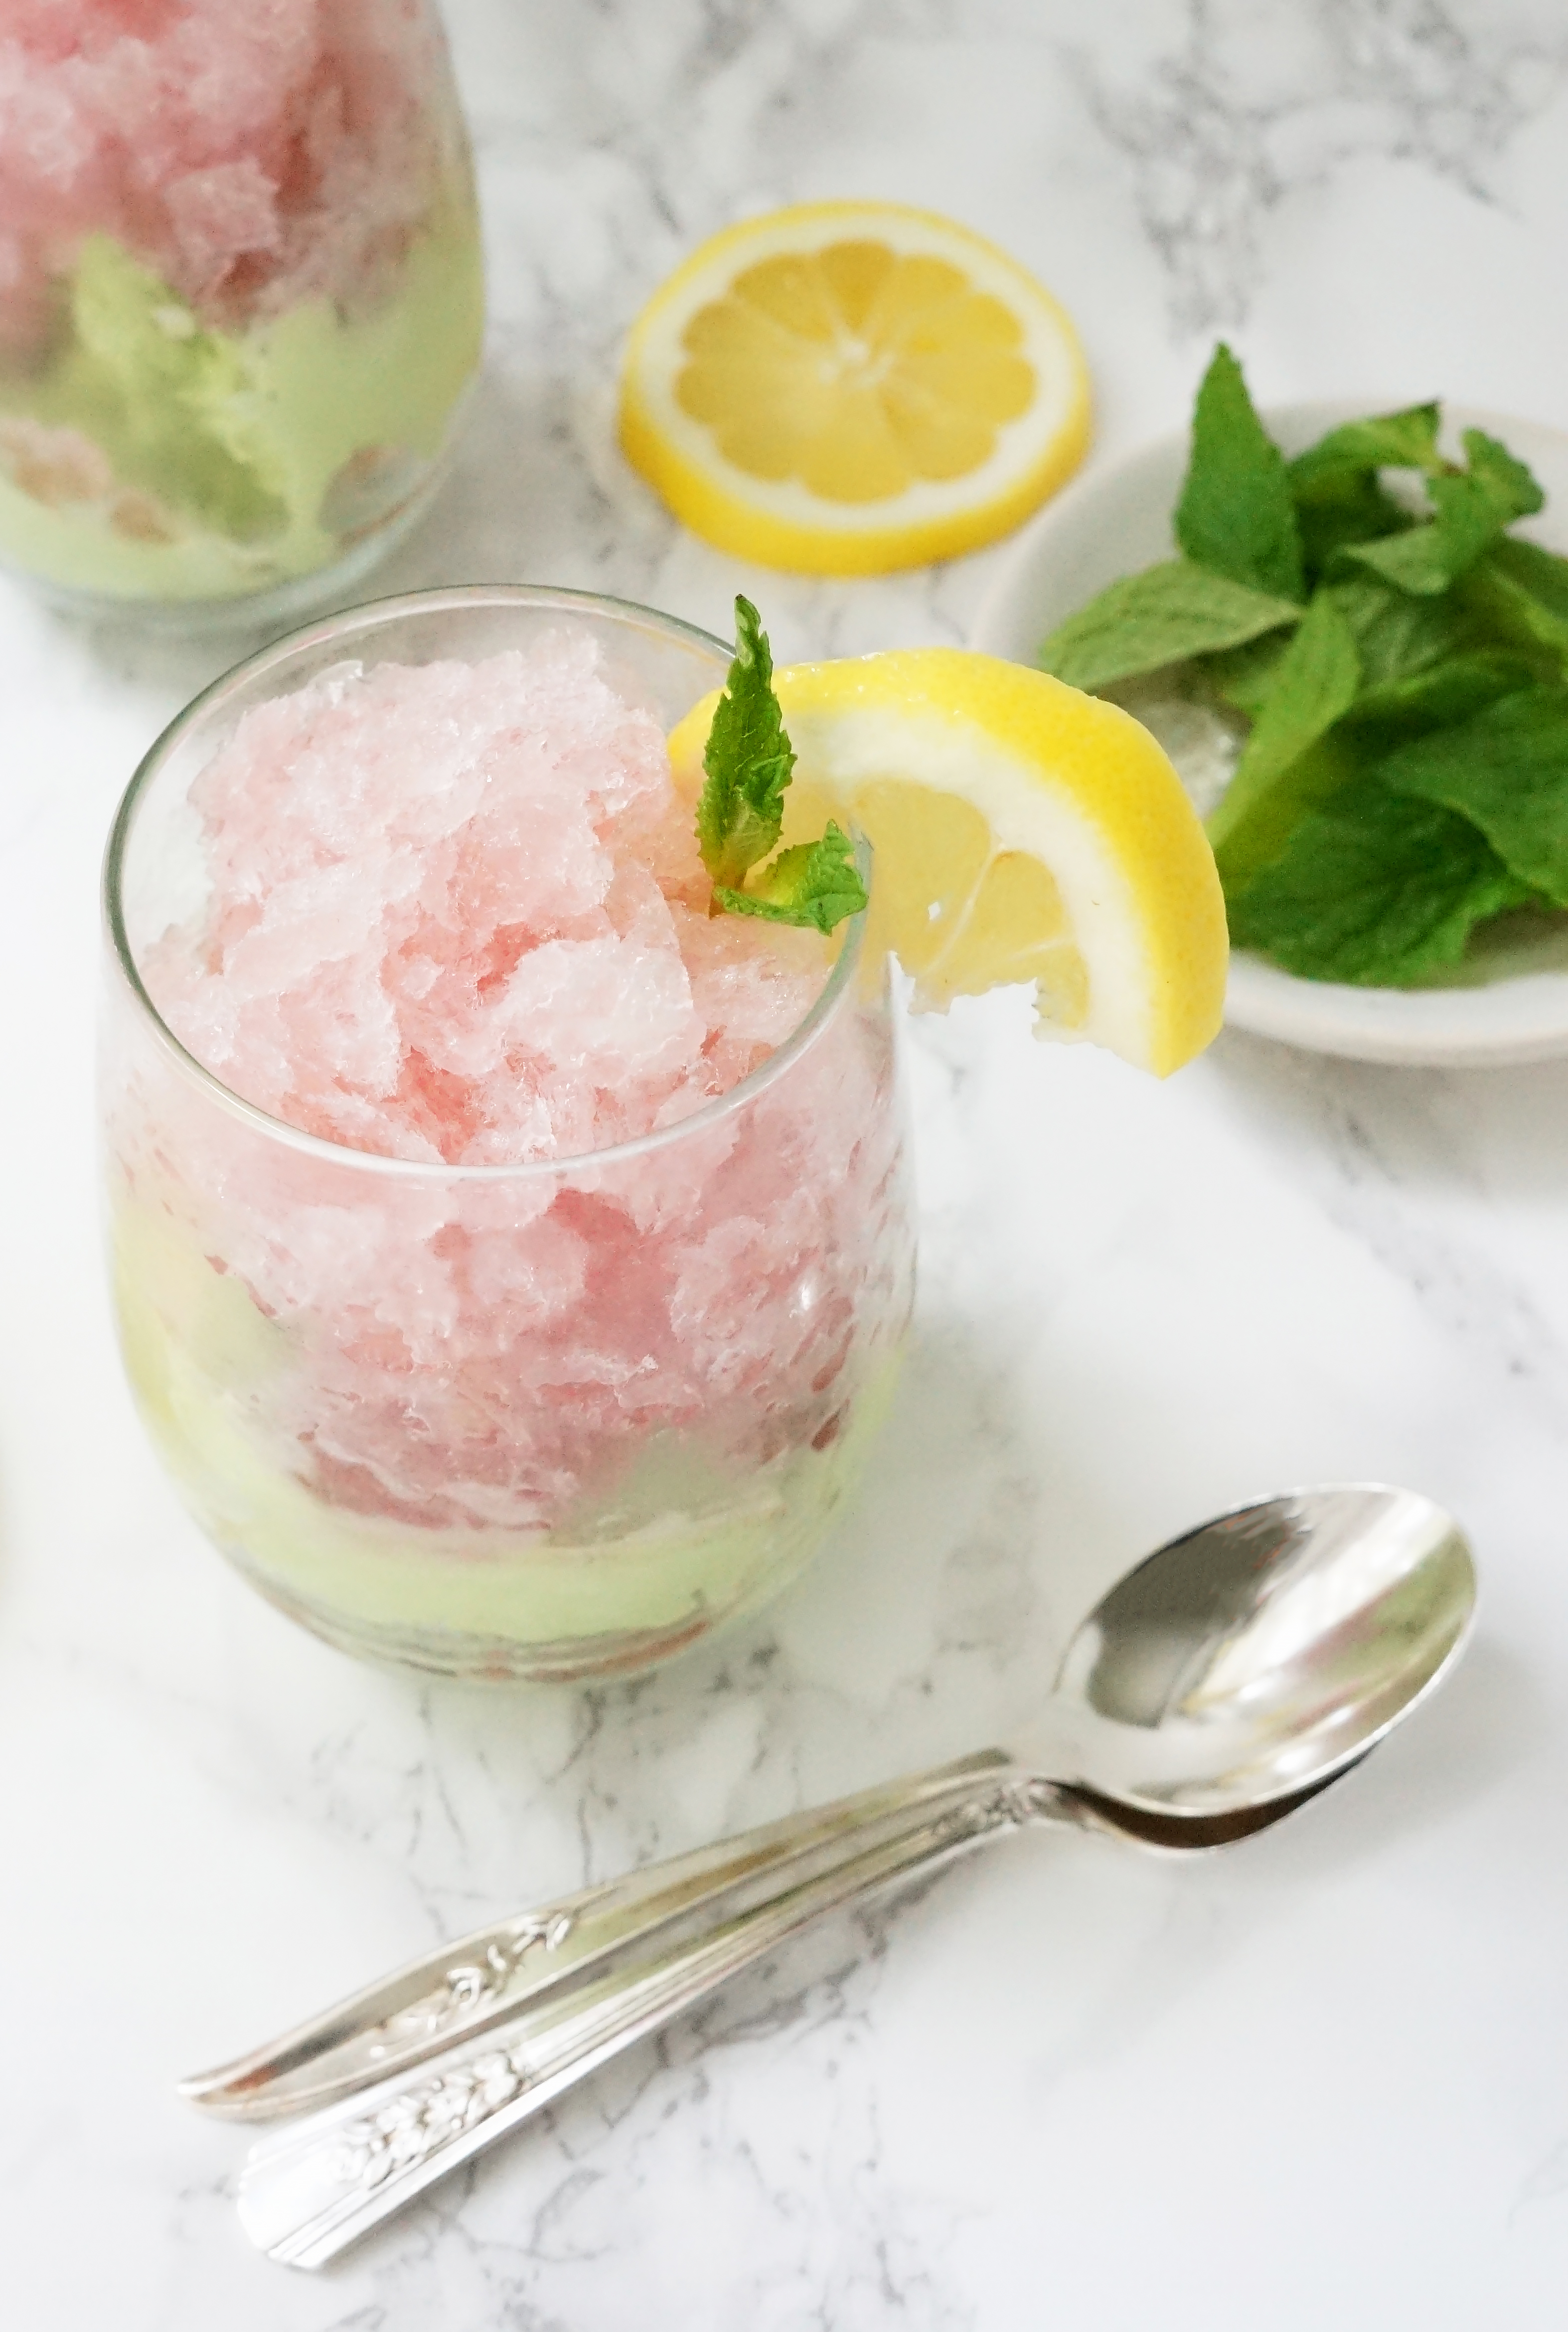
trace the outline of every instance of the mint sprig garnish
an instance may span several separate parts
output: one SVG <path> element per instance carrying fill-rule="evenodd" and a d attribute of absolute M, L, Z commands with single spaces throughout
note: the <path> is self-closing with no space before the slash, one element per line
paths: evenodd
<path fill-rule="evenodd" d="M 724 911 L 816 928 L 826 935 L 840 922 L 866 905 L 866 894 L 855 862 L 851 838 L 831 819 L 821 840 L 785 849 L 759 874 L 749 891 L 715 884 L 714 897 Z"/>
<path fill-rule="evenodd" d="M 1479 927 L 1522 907 L 1539 914 L 1568 911 L 1568 559 L 1507 530 L 1542 509 L 1543 491 L 1525 465 L 1484 430 L 1463 432 L 1463 464 L 1442 450 L 1436 401 L 1345 423 L 1287 462 L 1257 417 L 1236 358 L 1220 344 L 1197 393 L 1189 463 L 1171 520 L 1181 556 L 1118 579 L 1056 629 L 1039 652 L 1045 668 L 1086 689 L 1105 689 L 1165 668 L 1176 688 L 1247 716 L 1250 731 L 1229 788 L 1208 820 L 1236 945 L 1256 949 L 1298 975 L 1382 986 L 1417 985 L 1453 970 Z"/>
<path fill-rule="evenodd" d="M 760 865 L 780 838 L 785 795 L 796 761 L 773 684 L 770 649 L 753 604 L 736 596 L 736 647 L 724 688 L 713 714 L 703 754 L 705 780 L 697 808 L 696 832 L 700 853 L 714 884 L 710 913 L 731 912 L 830 932 L 838 922 L 866 907 L 867 898 L 848 836 L 831 820 L 820 840 L 783 850 L 768 866 Z"/>
<path fill-rule="evenodd" d="M 773 688 L 771 653 L 756 609 L 744 597 L 736 597 L 736 645 L 723 693 L 715 709 L 703 758 L 706 780 L 698 804 L 696 827 L 701 855 L 716 885 L 739 886 L 747 872 L 775 846 L 780 832 L 784 795 L 796 760 Z"/>

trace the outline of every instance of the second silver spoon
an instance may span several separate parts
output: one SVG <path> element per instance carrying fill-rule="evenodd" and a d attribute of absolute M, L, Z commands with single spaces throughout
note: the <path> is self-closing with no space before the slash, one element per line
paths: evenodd
<path fill-rule="evenodd" d="M 366 2036 L 399 2056 L 398 2072 L 256 2147 L 242 2184 L 241 2215 L 257 2244 L 293 2264 L 318 2266 L 440 2176 L 825 1911 L 926 1870 L 985 1838 L 1036 1819 L 1106 1829 L 1152 1846 L 1207 1847 L 1251 1834 L 1322 1788 L 1427 1693 L 1460 1649 L 1474 1610 L 1474 1573 L 1465 1542 L 1443 1510 L 1407 1491 L 1359 1486 L 1291 1493 L 1225 1516 L 1164 1547 L 1113 1587 L 1073 1638 L 1045 1716 L 1012 1755 L 996 1751 L 741 1838 L 532 1915 L 533 1939 L 565 1945 L 581 1906 L 592 1945 L 520 1985 L 508 1961 L 493 2007 L 473 2000 L 424 2079 L 408 2079 L 406 2065 L 444 2041 L 365 2012 L 386 2009 L 386 1986 L 186 2091 L 222 2111 L 277 2112 L 287 2096 L 375 2079 Z M 427 1975 L 423 1963 L 390 1985 Z M 617 1916 L 616 1885 L 630 1890 Z"/>

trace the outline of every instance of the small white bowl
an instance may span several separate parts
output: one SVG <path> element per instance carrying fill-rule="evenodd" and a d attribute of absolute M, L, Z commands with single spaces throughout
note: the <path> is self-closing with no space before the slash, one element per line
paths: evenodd
<path fill-rule="evenodd" d="M 1568 1054 L 1568 924 L 1544 919 L 1535 930 L 1478 951 L 1445 984 L 1411 990 L 1369 989 L 1299 979 L 1246 951 L 1233 955 L 1225 1006 L 1228 1025 L 1310 1049 L 1369 1061 L 1434 1066 L 1533 1062 Z M 1041 642 L 1056 626 L 1113 580 L 1175 554 L 1171 519 L 1188 459 L 1185 429 L 1082 477 L 1046 507 L 1023 532 L 979 612 L 970 644 L 978 650 L 1033 664 Z M 1443 436 L 1457 451 L 1462 430 L 1478 426 L 1497 436 L 1532 468 L 1547 497 L 1544 513 L 1518 530 L 1554 549 L 1568 552 L 1568 434 L 1543 425 L 1464 407 L 1445 407 Z M 1366 401 L 1301 404 L 1272 409 L 1263 418 L 1286 454 L 1298 453 L 1330 428 L 1375 408 Z"/>

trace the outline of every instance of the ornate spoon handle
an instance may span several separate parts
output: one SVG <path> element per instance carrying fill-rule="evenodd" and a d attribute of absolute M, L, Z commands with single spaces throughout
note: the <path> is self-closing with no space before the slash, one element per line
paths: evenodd
<path fill-rule="evenodd" d="M 890 1822 L 907 1823 L 1011 1765 L 1002 1752 L 989 1752 L 792 1816 L 516 1915 L 427 1954 L 253 2053 L 178 2085 L 186 2099 L 229 2118 L 263 2121 L 310 2110 L 390 2079 L 487 2031 L 654 1940 L 673 1940 L 696 1921 L 710 1927 L 717 1915 L 751 1908 L 789 1881 L 880 1834 Z"/>
<path fill-rule="evenodd" d="M 1035 1819 L 1094 1820 L 1075 1793 L 1002 1763 L 956 1800 L 928 1812 L 916 1826 L 840 1857 L 834 1864 L 674 1949 L 578 1984 L 522 2012 L 483 2041 L 454 2048 L 419 2080 L 391 2080 L 261 2140 L 253 2149 L 241 2181 L 239 2215 L 256 2246 L 285 2263 L 318 2269 L 436 2181 L 521 2124 L 619 2051 L 653 2032 L 820 1916 L 924 1872 L 987 1838 Z"/>

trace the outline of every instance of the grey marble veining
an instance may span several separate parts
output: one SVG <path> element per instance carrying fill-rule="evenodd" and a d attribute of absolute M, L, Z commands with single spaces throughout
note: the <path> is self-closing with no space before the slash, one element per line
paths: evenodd
<path fill-rule="evenodd" d="M 1182 30 L 1124 68 L 1109 42 L 1074 52 L 1097 124 L 1132 170 L 1140 223 L 1168 273 L 1171 323 L 1182 335 L 1242 328 L 1267 269 L 1267 217 L 1288 196 L 1310 192 L 1362 158 L 1398 162 L 1448 181 L 1477 202 L 1505 200 L 1499 165 L 1515 138 L 1554 103 L 1568 72 L 1568 30 L 1543 10 L 1523 15 L 1479 5 L 1443 6 L 1439 0 L 1325 0 L 1291 11 L 1244 0 L 1186 0 L 1182 8 L 1144 11 L 1146 28 L 1180 17 Z"/>
<path fill-rule="evenodd" d="M 747 1630 L 637 1685 L 492 1697 L 363 1672 L 294 1631 L 225 1572 L 181 1515 L 128 1410 L 98 1285 L 90 1094 L 96 862 L 113 801 L 139 750 L 225 651 L 65 625 L 0 590 L 0 674 L 12 745 L 0 800 L 0 931 L 14 1122 L 0 1220 L 0 2224 L 7 2319 L 38 2332 L 617 2332 L 633 2321 L 699 2332 L 1113 2332 L 1155 2318 L 1180 2332 L 1313 2332 L 1328 2320 L 1402 2332 L 1557 2332 L 1568 2248 L 1568 2064 L 1560 1789 L 1567 1745 L 1568 1066 L 1443 1076 L 1320 1062 L 1236 1037 L 1163 1089 L 1092 1056 L 1035 1047 L 1009 998 L 911 1029 L 923 1215 L 921 1318 L 903 1393 L 861 1501 L 814 1574 Z M 954 212 L 1032 264 L 1077 316 L 1095 367 L 1104 453 L 1178 424 L 1213 334 L 1231 334 L 1265 395 L 1447 393 L 1568 424 L 1568 337 L 1554 266 L 1568 196 L 1568 24 L 1554 0 L 449 0 L 480 162 L 494 299 L 490 358 L 447 495 L 384 588 L 500 576 L 607 588 L 724 629 L 737 588 L 758 598 L 783 656 L 962 638 L 998 553 L 864 585 L 770 575 L 687 537 L 620 460 L 612 435 L 617 350 L 636 305 L 694 241 L 751 208 L 833 194 L 882 194 Z M 1224 1503 L 1295 1477 L 1407 1477 L 1452 1504 L 1474 1531 L 1487 1579 L 1483 1639 L 1448 1696 L 1302 1822 L 1196 1870 L 1040 1837 L 806 1945 L 617 2068 L 327 2277 L 291 2276 L 248 2253 L 231 2208 L 242 2141 L 179 2107 L 168 2082 L 481 1916 L 1007 1733 L 1100 1583 L 1150 1544 Z"/>

